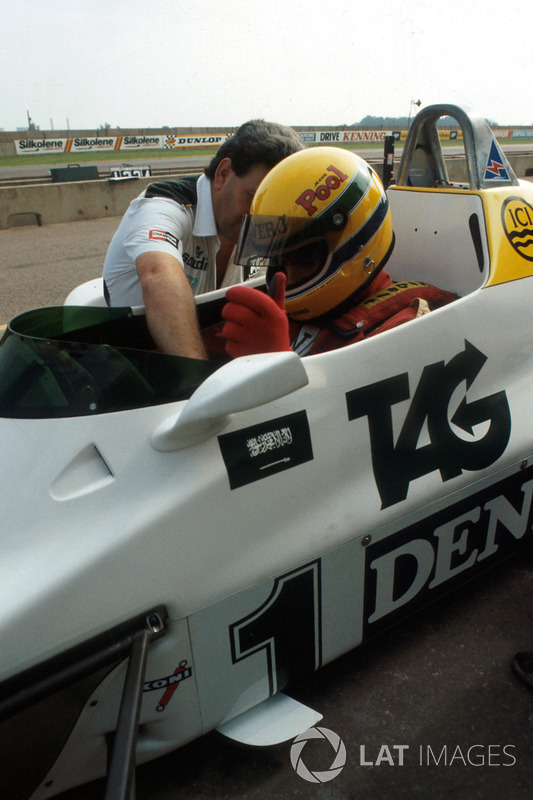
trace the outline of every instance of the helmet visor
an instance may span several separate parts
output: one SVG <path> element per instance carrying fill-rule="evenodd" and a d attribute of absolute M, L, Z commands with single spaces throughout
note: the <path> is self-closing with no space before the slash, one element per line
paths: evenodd
<path fill-rule="evenodd" d="M 320 236 L 325 234 L 330 226 L 307 222 L 295 217 L 262 215 L 252 215 L 244 215 L 236 250 L 235 263 L 246 266 L 276 267 L 283 268 L 290 252 L 294 254 L 303 247 L 311 246 L 316 243 Z"/>

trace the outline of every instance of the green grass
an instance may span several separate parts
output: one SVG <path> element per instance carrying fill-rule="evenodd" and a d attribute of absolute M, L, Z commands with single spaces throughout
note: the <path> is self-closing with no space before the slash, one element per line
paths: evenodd
<path fill-rule="evenodd" d="M 54 154 L 50 153 L 42 154 L 4 157 L 0 157 L 0 167 L 8 167 L 30 165 L 53 164 L 64 164 L 91 163 L 108 161 L 117 164 L 129 163 L 135 160 L 152 161 L 159 159 L 190 157 L 203 157 L 209 160 L 216 152 L 218 148 L 192 148 L 188 147 L 177 150 L 146 150 L 101 152 L 63 153 Z M 344 143 L 332 142 L 327 144 L 333 146 L 338 146 L 357 151 L 370 149 L 383 152 L 383 142 L 355 143 Z"/>
<path fill-rule="evenodd" d="M 102 152 L 96 151 L 92 152 L 45 154 L 0 157 L 0 167 L 21 166 L 25 164 L 60 164 L 97 162 L 108 161 L 120 164 L 136 160 L 151 160 L 159 158 L 174 158 L 178 159 L 185 156 L 202 157 L 210 158 L 216 153 L 216 148 L 182 148 L 176 151 L 164 150 L 146 150 Z"/>
<path fill-rule="evenodd" d="M 217 148 L 192 148 L 188 147 L 177 150 L 142 150 L 128 151 L 67 153 L 26 155 L 20 156 L 0 157 L 0 167 L 8 167 L 30 165 L 53 164 L 66 164 L 91 163 L 108 161 L 117 164 L 129 163 L 136 160 L 149 161 L 165 158 L 173 158 L 177 160 L 184 157 L 201 157 L 209 159 L 216 153 Z M 383 150 L 383 144 L 379 142 L 373 143 L 333 143 L 331 145 L 343 146 L 348 150 L 369 149 Z"/>
<path fill-rule="evenodd" d="M 0 167 L 18 166 L 26 164 L 49 164 L 53 163 L 60 164 L 98 162 L 108 161 L 118 163 L 125 163 L 136 160 L 151 160 L 164 158 L 201 157 L 210 158 L 217 152 L 217 148 L 209 148 L 205 147 L 197 148 L 188 147 L 174 150 L 143 150 L 121 151 L 98 151 L 75 153 L 44 153 L 4 157 L 0 157 Z M 355 143 L 348 143 L 332 142 L 327 144 L 341 146 L 347 149 L 370 149 L 383 150 L 383 142 Z"/>

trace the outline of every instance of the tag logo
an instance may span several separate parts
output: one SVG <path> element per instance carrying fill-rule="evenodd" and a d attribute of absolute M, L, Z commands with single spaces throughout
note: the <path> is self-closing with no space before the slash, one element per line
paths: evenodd
<path fill-rule="evenodd" d="M 346 393 L 348 416 L 351 421 L 367 416 L 370 436 L 373 470 L 383 509 L 406 499 L 410 482 L 438 470 L 444 482 L 461 475 L 463 470 L 474 471 L 482 470 L 494 463 L 506 450 L 511 430 L 511 415 L 505 390 L 468 403 L 466 395 L 488 358 L 469 342 L 465 340 L 465 348 L 447 363 L 443 361 L 425 366 L 396 440 L 393 434 L 392 405 L 411 399 L 408 373 L 404 373 Z M 458 387 L 466 382 L 466 393 L 457 406 L 450 408 L 453 395 Z M 425 430 L 430 442 L 418 446 Z"/>

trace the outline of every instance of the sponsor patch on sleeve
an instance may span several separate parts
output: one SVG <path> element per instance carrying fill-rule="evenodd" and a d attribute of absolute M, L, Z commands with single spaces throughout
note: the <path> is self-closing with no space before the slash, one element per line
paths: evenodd
<path fill-rule="evenodd" d="M 149 239 L 161 241 L 165 241 L 178 249 L 179 239 L 173 234 L 167 231 L 160 230 L 156 229 L 149 230 Z"/>
<path fill-rule="evenodd" d="M 313 459 L 313 453 L 308 420 L 305 410 L 218 437 L 221 451 L 228 473 L 231 489 L 235 489 L 268 476 L 304 463 Z"/>

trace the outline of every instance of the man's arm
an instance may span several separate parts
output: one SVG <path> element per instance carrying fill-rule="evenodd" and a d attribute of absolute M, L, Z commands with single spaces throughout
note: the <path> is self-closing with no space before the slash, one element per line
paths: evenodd
<path fill-rule="evenodd" d="M 206 360 L 207 356 L 202 340 L 197 320 L 194 296 L 188 280 L 178 259 L 164 252 L 151 251 L 141 254 L 135 261 L 142 287 L 147 323 L 151 334 L 158 348 L 165 353 Z"/>

